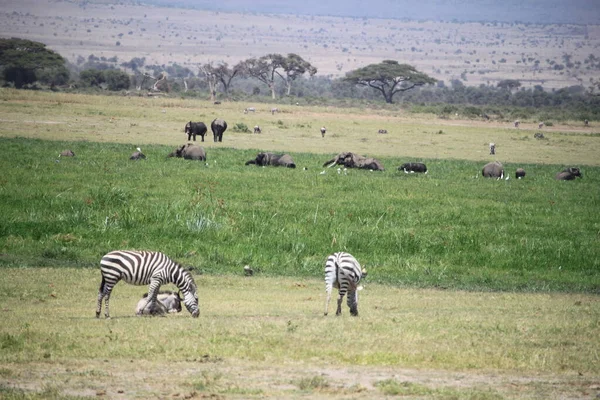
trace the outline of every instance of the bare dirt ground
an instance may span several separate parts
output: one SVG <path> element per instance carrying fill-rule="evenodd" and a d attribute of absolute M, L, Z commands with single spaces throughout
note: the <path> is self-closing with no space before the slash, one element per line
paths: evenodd
<path fill-rule="evenodd" d="M 510 398 L 593 399 L 600 395 L 600 381 L 580 375 L 525 375 L 516 372 L 510 375 L 479 371 L 454 372 L 450 371 L 359 366 L 338 368 L 333 365 L 316 366 L 297 363 L 274 365 L 246 363 L 242 360 L 224 360 L 207 356 L 180 362 L 159 363 L 146 361 L 108 360 L 88 360 L 31 364 L 8 364 L 3 367 L 13 371 L 13 376 L 0 378 L 0 386 L 39 392 L 46 390 L 57 390 L 62 394 L 94 397 L 99 396 L 114 399 L 151 398 L 239 398 L 260 397 L 316 399 L 321 398 L 343 398 L 368 399 L 388 397 L 377 382 L 392 380 L 405 387 L 411 398 L 431 398 L 445 395 L 454 398 Z M 316 384 L 305 383 L 312 379 Z"/>
<path fill-rule="evenodd" d="M 586 59 L 597 52 L 600 41 L 600 25 L 544 25 L 496 23 L 459 23 L 281 15 L 240 14 L 135 5 L 41 0 L 6 0 L 0 7 L 0 37 L 19 37 L 43 42 L 73 63 L 81 64 L 91 55 L 108 58 L 116 56 L 119 64 L 135 57 L 146 57 L 146 64 L 166 65 L 176 63 L 197 72 L 198 66 L 208 62 L 226 62 L 232 65 L 241 60 L 271 53 L 297 53 L 317 67 L 319 75 L 343 76 L 347 72 L 388 58 L 413 65 L 436 79 L 448 82 L 459 78 L 467 85 L 494 84 L 503 79 L 519 79 L 525 88 L 540 85 L 548 89 L 588 83 L 590 77 L 598 78 L 599 72 L 589 67 Z"/>

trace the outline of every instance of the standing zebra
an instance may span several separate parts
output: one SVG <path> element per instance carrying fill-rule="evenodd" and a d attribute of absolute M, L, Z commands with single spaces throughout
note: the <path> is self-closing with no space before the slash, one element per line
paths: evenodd
<path fill-rule="evenodd" d="M 164 254 L 159 252 L 141 251 L 113 251 L 102 257 L 100 264 L 102 279 L 99 289 L 96 313 L 96 317 L 99 318 L 102 306 L 102 300 L 105 299 L 105 317 L 110 319 L 109 310 L 109 301 L 111 292 L 115 285 L 121 280 L 134 285 L 142 285 L 149 284 L 148 297 L 148 305 L 152 308 L 157 301 L 160 286 L 165 283 L 174 283 L 184 295 L 184 304 L 193 317 L 198 317 L 199 313 L 197 291 L 197 287 L 191 274 Z"/>
<path fill-rule="evenodd" d="M 344 297 L 348 292 L 347 301 L 352 316 L 358 316 L 358 284 L 363 276 L 366 276 L 366 272 L 351 254 L 344 252 L 336 252 L 328 257 L 325 267 L 325 286 L 327 295 L 324 316 L 328 315 L 328 306 L 331 298 L 331 294 L 333 287 L 338 288 L 339 292 L 336 315 L 341 315 L 341 305 Z"/>

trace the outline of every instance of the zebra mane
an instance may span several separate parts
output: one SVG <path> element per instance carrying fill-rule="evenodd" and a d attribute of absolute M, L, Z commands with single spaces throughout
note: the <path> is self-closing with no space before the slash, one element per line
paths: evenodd
<path fill-rule="evenodd" d="M 189 270 L 185 268 L 179 264 L 177 264 L 181 270 L 182 274 L 187 282 L 188 284 L 189 290 L 193 293 L 197 293 L 197 287 L 194 280 L 192 275 Z"/>

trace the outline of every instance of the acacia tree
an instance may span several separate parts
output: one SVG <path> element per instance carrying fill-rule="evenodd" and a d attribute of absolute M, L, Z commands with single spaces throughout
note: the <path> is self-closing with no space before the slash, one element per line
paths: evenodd
<path fill-rule="evenodd" d="M 282 75 L 276 70 L 282 69 L 286 59 L 281 54 L 268 54 L 257 59 L 253 58 L 243 61 L 243 74 L 247 76 L 254 77 L 268 86 L 271 92 L 272 98 L 275 99 L 275 79 L 276 75 Z"/>
<path fill-rule="evenodd" d="M 214 95 L 216 92 L 216 87 L 217 83 L 221 83 L 223 86 L 223 90 L 226 96 L 229 97 L 229 89 L 234 78 L 241 75 L 244 69 L 244 63 L 241 62 L 230 68 L 226 62 L 222 62 L 215 66 L 211 63 L 204 64 L 199 70 L 206 76 L 213 101 L 214 101 Z"/>
<path fill-rule="evenodd" d="M 343 80 L 359 85 L 368 86 L 381 92 L 387 103 L 392 104 L 395 93 L 407 91 L 417 86 L 436 83 L 436 80 L 423 73 L 416 70 L 413 66 L 406 64 L 400 64 L 396 61 L 392 60 L 385 60 L 379 64 L 372 64 L 356 70 L 348 72 Z"/>
<path fill-rule="evenodd" d="M 63 57 L 51 50 L 47 49 L 45 44 L 28 40 L 16 38 L 10 39 L 0 39 L 0 67 L 3 79 L 8 82 L 13 82 L 16 88 L 20 88 L 27 84 L 40 80 L 52 85 L 64 84 L 69 80 L 69 73 L 65 66 L 65 61 Z"/>
<path fill-rule="evenodd" d="M 304 60 L 301 56 L 293 53 L 289 53 L 283 61 L 281 67 L 284 73 L 283 74 L 276 70 L 276 73 L 282 78 L 286 85 L 287 89 L 287 95 L 289 96 L 291 92 L 291 83 L 298 77 L 303 75 L 307 72 L 310 76 L 314 76 L 317 72 L 317 68 L 311 65 L 308 61 Z"/>

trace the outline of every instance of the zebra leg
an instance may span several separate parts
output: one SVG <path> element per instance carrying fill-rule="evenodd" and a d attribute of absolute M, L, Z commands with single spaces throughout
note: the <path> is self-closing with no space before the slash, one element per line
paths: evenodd
<path fill-rule="evenodd" d="M 99 289 L 97 301 L 96 316 L 96 318 L 99 318 L 101 312 L 102 306 L 102 301 L 105 297 L 107 288 L 105 279 L 102 276 L 102 280 Z M 106 302 L 108 302 L 108 298 L 107 297 Z M 107 307 L 107 311 L 108 313 L 108 309 Z"/>
<path fill-rule="evenodd" d="M 340 290 L 338 298 L 337 305 L 336 316 L 337 316 L 341 315 L 342 311 L 342 304 L 344 295 L 346 294 L 345 291 Z"/>
<path fill-rule="evenodd" d="M 350 312 L 352 316 L 358 316 L 358 300 L 357 291 L 355 290 L 350 290 L 348 291 L 347 300 L 347 304 L 350 309 Z"/>
<path fill-rule="evenodd" d="M 148 299 L 146 307 L 149 310 L 155 310 L 156 308 L 157 298 L 161 283 L 159 280 L 153 279 L 150 283 L 148 291 L 148 295 L 147 297 Z"/>
<path fill-rule="evenodd" d="M 328 308 L 330 301 L 331 297 L 332 287 L 328 285 L 327 287 L 326 285 L 326 299 L 324 315 L 327 316 L 328 314 Z"/>

